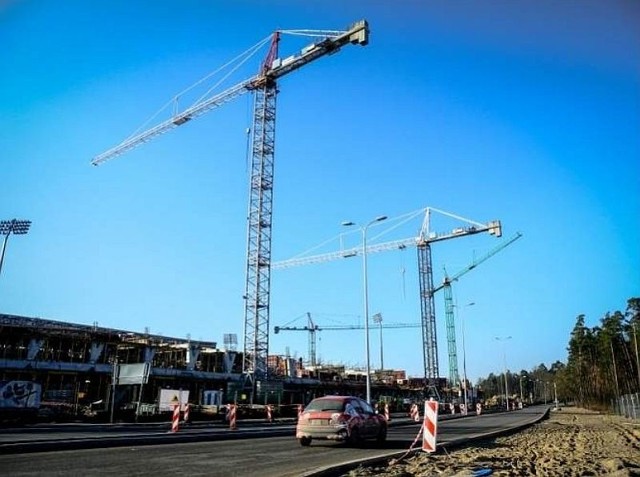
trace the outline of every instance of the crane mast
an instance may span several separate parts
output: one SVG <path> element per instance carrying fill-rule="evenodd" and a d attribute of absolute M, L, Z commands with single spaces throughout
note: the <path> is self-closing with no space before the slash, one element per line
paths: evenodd
<path fill-rule="evenodd" d="M 278 43 L 280 39 L 280 31 L 273 35 L 270 50 L 257 75 L 243 81 L 220 93 L 200 101 L 153 127 L 124 141 L 103 153 L 94 157 L 91 164 L 99 165 L 145 143 L 214 109 L 247 92 L 254 92 L 254 109 L 251 145 L 250 192 L 248 211 L 244 329 L 244 352 L 243 371 L 250 380 L 255 392 L 257 380 L 268 378 L 267 364 L 270 292 L 273 174 L 275 139 L 277 80 L 282 77 L 326 55 L 334 53 L 347 44 L 368 45 L 369 25 L 364 19 L 355 23 L 346 31 L 297 30 L 282 32 L 322 38 L 305 47 L 298 53 L 283 59 L 278 58 Z"/>
<path fill-rule="evenodd" d="M 437 347 L 437 339 L 435 315 L 435 305 L 433 279 L 433 273 L 431 247 L 427 242 L 418 246 L 417 250 L 418 254 L 418 269 L 421 311 L 423 352 L 424 375 L 427 385 L 435 385 L 435 381 L 439 376 L 439 369 Z"/>
<path fill-rule="evenodd" d="M 293 55 L 280 61 L 270 52 L 270 57 L 274 58 L 271 65 L 266 64 L 255 85 L 254 120 L 251 152 L 252 153 L 248 223 L 246 283 L 245 296 L 243 372 L 251 379 L 254 390 L 257 380 L 267 378 L 268 373 L 267 365 L 269 334 L 272 216 L 272 204 L 276 111 L 277 79 L 329 53 L 333 53 L 345 44 L 354 43 L 364 45 L 368 44 L 368 25 L 366 21 L 359 21 L 350 30 L 334 38 L 327 38 L 318 43 L 305 47 L 300 55 Z"/>

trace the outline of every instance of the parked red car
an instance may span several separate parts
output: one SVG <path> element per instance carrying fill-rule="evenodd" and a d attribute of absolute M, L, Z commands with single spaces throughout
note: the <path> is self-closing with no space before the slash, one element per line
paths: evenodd
<path fill-rule="evenodd" d="M 312 439 L 333 440 L 354 444 L 358 444 L 367 439 L 375 439 L 380 445 L 386 440 L 387 432 L 387 423 L 384 417 L 376 413 L 370 404 L 360 398 L 351 396 L 325 396 L 311 401 L 300 416 L 296 428 L 296 437 L 302 446 L 310 446 Z"/>

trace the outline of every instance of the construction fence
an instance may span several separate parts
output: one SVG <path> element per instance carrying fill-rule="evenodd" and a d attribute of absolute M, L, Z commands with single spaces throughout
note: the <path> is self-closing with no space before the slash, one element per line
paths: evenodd
<path fill-rule="evenodd" d="M 612 400 L 612 406 L 614 413 L 630 419 L 640 420 L 640 393 L 633 394 L 628 394 L 621 396 L 616 400 Z"/>

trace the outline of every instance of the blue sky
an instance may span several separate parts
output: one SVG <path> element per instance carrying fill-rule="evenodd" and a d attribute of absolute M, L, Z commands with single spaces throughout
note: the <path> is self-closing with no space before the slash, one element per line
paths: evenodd
<path fill-rule="evenodd" d="M 251 125 L 252 100 L 248 94 L 138 149 L 96 168 L 90 159 L 126 138 L 174 95 L 278 29 L 343 29 L 362 17 L 370 21 L 370 45 L 349 46 L 280 80 L 278 97 L 272 257 L 276 261 L 292 257 L 344 232 L 341 221 L 366 222 L 381 214 L 390 220 L 368 231 L 371 240 L 397 217 L 430 206 L 480 222 L 501 219 L 505 238 L 520 230 L 524 236 L 454 284 L 454 298 L 463 311 L 457 322 L 459 353 L 463 320 L 468 374 L 473 380 L 507 366 L 512 372 L 565 359 L 569 334 L 579 313 L 593 327 L 606 312 L 625 308 L 627 298 L 640 295 L 640 139 L 640 35 L 637 30 L 640 6 L 634 1 L 438 2 L 326 1 L 80 1 L 0 1 L 0 219 L 32 219 L 29 235 L 10 237 L 0 281 L 0 312 L 156 333 L 222 342 L 224 333 L 236 333 L 242 347 L 248 186 L 245 130 Z M 308 311 L 318 325 L 363 323 L 361 261 L 347 260 L 272 272 L 271 325 L 305 326 Z M 385 322 L 420 322 L 416 252 L 412 249 L 369 256 L 370 313 L 381 313 Z M 492 236 L 482 234 L 433 244 L 434 281 L 441 282 L 444 266 L 451 274 L 500 243 Z M 385 364 L 419 377 L 424 367 L 419 329 L 388 329 L 383 333 Z M 321 361 L 364 366 L 363 331 L 320 331 L 317 352 Z M 271 334 L 270 352 L 308 357 L 306 332 Z M 436 297 L 440 374 L 448 376 L 444 305 L 442 296 Z M 420 219 L 388 233 L 381 241 L 415 236 L 420 226 Z M 283 37 L 281 57 L 299 51 L 300 39 Z M 371 331 L 371 366 L 379 366 L 378 331 Z M 237 79 L 237 83 L 256 73 L 262 56 L 255 57 Z M 432 228 L 445 232 L 456 224 L 434 217 Z M 361 237 L 354 232 L 343 239 L 355 247 Z M 334 250 L 331 243 L 316 252 Z M 502 344 L 494 338 L 512 336 Z"/>

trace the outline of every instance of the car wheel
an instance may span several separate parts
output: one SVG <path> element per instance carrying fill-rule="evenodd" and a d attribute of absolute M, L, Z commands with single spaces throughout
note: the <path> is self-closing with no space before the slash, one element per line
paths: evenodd
<path fill-rule="evenodd" d="M 356 427 L 354 427 L 351 431 L 348 442 L 351 446 L 352 445 L 356 446 L 361 444 L 362 440 L 360 433 L 360 430 Z"/>
<path fill-rule="evenodd" d="M 311 438 L 307 437 L 301 437 L 299 440 L 301 446 L 310 446 L 311 442 Z"/>
<path fill-rule="evenodd" d="M 381 428 L 376 438 L 376 443 L 379 445 L 383 445 L 386 440 L 387 435 L 387 431 L 386 427 L 382 427 L 384 428 Z"/>

